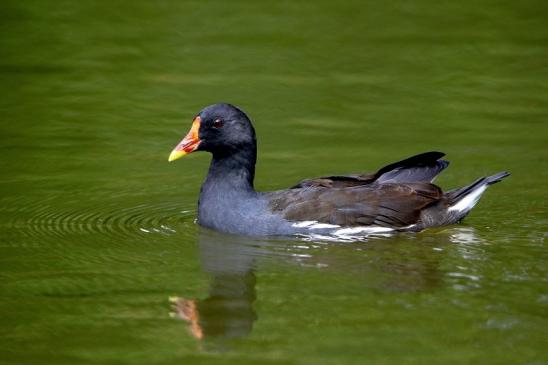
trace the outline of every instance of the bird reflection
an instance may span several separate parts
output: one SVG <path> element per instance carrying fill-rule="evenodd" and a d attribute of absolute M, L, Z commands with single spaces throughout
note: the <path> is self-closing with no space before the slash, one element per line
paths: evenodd
<path fill-rule="evenodd" d="M 299 240 L 256 240 L 249 238 L 222 234 L 200 228 L 198 239 L 200 257 L 203 270 L 212 276 L 207 297 L 202 299 L 180 297 L 172 298 L 173 315 L 185 321 L 192 336 L 200 340 L 215 339 L 234 339 L 246 337 L 251 333 L 257 315 L 253 307 L 256 297 L 256 281 L 255 271 L 257 262 L 266 258 L 275 260 L 280 264 L 298 265 L 306 269 L 315 268 L 337 278 L 351 277 L 352 282 L 363 284 L 364 290 L 371 289 L 405 292 L 430 291 L 445 285 L 446 278 L 439 265 L 448 257 L 441 252 L 448 250 L 460 253 L 461 257 L 481 254 L 481 249 L 470 250 L 485 243 L 470 227 L 452 227 L 438 230 L 431 230 L 416 234 L 397 235 L 390 238 L 370 238 L 364 241 L 351 243 L 315 242 Z"/>
<path fill-rule="evenodd" d="M 225 235 L 205 230 L 201 230 L 198 241 L 201 263 L 204 270 L 212 276 L 208 296 L 204 299 L 194 299 L 179 297 L 171 299 L 175 316 L 187 322 L 191 335 L 198 339 L 211 339 L 216 338 L 229 339 L 245 337 L 250 333 L 257 316 L 253 308 L 253 304 L 256 298 L 256 277 L 254 271 L 255 256 L 261 253 L 260 243 L 251 245 L 241 237 Z"/>

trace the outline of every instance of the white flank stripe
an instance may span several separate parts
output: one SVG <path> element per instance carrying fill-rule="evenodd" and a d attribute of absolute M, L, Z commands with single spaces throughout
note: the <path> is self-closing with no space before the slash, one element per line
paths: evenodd
<path fill-rule="evenodd" d="M 486 189 L 488 185 L 484 185 L 470 193 L 449 208 L 448 211 L 459 211 L 459 212 L 468 210 L 472 209 L 479 199 L 481 195 Z"/>
<path fill-rule="evenodd" d="M 408 230 L 415 227 L 417 224 L 412 224 L 405 227 L 402 227 L 401 230 Z"/>
<path fill-rule="evenodd" d="M 315 221 L 301 221 L 291 224 L 295 227 L 300 228 L 304 228 L 312 230 L 321 229 L 332 229 L 331 231 L 325 232 L 325 231 L 320 235 L 311 232 L 307 237 L 315 239 L 328 240 L 341 240 L 339 239 L 348 240 L 359 239 L 371 234 L 384 235 L 389 234 L 395 231 L 393 228 L 377 226 L 365 226 L 341 228 L 341 226 L 332 224 L 322 223 Z M 413 225 L 406 227 L 407 228 L 412 227 Z"/>
<path fill-rule="evenodd" d="M 349 236 L 361 234 L 368 234 L 385 233 L 393 231 L 394 229 L 388 227 L 372 226 L 366 227 L 354 227 L 339 229 L 334 232 L 335 235 L 345 236 Z"/>
<path fill-rule="evenodd" d="M 341 226 L 337 225 L 330 224 L 324 223 L 320 223 L 316 221 L 302 221 L 300 222 L 294 223 L 293 226 L 299 228 L 319 229 L 334 228 L 338 228 Z"/>

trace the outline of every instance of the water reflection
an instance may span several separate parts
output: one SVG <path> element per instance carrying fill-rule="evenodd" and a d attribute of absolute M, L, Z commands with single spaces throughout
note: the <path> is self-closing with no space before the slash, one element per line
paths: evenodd
<path fill-rule="evenodd" d="M 456 226 L 437 230 L 431 230 L 417 234 L 412 233 L 385 237 L 376 237 L 357 242 L 312 242 L 308 240 L 257 239 L 223 234 L 199 228 L 198 240 L 201 268 L 211 276 L 207 298 L 202 299 L 179 297 L 171 298 L 173 315 L 186 322 L 189 333 L 199 340 L 222 340 L 244 338 L 250 334 L 258 317 L 253 306 L 257 296 L 255 287 L 257 282 L 255 271 L 260 263 L 265 260 L 274 261 L 275 265 L 289 265 L 307 270 L 321 270 L 331 278 L 352 282 L 353 290 L 381 290 L 389 292 L 418 292 L 433 291 L 447 285 L 458 284 L 463 287 L 462 280 L 473 280 L 475 286 L 480 278 L 464 266 L 458 266 L 455 271 L 441 270 L 442 262 L 450 256 L 447 251 L 454 253 L 466 261 L 472 255 L 482 255 L 480 246 L 486 243 L 471 227 Z"/>
<path fill-rule="evenodd" d="M 473 227 L 453 227 L 445 229 L 445 233 L 448 235 L 448 239 L 453 243 L 464 244 L 486 244 L 486 241 L 478 235 Z"/>
<path fill-rule="evenodd" d="M 180 297 L 172 298 L 174 314 L 188 323 L 189 331 L 194 338 L 201 339 L 216 338 L 229 339 L 245 337 L 252 331 L 254 321 L 258 318 L 252 306 L 256 298 L 256 277 L 254 271 L 255 263 L 255 257 L 263 252 L 259 241 L 253 245 L 243 244 L 241 237 L 220 234 L 205 230 L 201 230 L 198 239 L 200 257 L 203 270 L 211 275 L 211 282 L 208 296 L 204 299 L 196 299 Z"/>
<path fill-rule="evenodd" d="M 256 298 L 255 289 L 256 278 L 253 272 L 243 273 L 233 273 L 225 275 L 214 276 L 210 288 L 208 298 L 201 300 L 179 297 L 173 299 L 174 309 L 178 317 L 188 322 L 191 335 L 198 339 L 215 337 L 224 338 L 241 338 L 249 334 L 257 317 L 252 305 Z"/>

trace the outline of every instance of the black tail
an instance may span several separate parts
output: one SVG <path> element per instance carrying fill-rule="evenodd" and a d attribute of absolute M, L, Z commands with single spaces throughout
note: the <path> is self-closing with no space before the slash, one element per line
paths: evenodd
<path fill-rule="evenodd" d="M 482 177 L 471 184 L 462 188 L 452 190 L 447 192 L 446 194 L 448 206 L 447 211 L 449 220 L 453 222 L 458 222 L 465 218 L 478 201 L 488 186 L 498 182 L 510 175 L 508 172 L 501 172 L 488 177 Z"/>
<path fill-rule="evenodd" d="M 487 177 L 483 177 L 478 179 L 471 184 L 464 187 L 451 190 L 445 193 L 451 206 L 457 203 L 462 199 L 467 196 L 472 192 L 481 187 L 485 185 L 491 185 L 501 181 L 504 178 L 511 174 L 507 172 L 501 172 L 494 175 Z"/>
<path fill-rule="evenodd" d="M 504 178 L 510 176 L 510 173 L 506 172 L 501 172 L 496 174 L 485 178 L 485 181 L 487 185 L 491 185 L 501 181 Z"/>

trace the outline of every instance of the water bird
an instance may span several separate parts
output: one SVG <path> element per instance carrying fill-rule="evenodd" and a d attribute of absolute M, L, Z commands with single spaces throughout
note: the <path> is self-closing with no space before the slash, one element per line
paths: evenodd
<path fill-rule="evenodd" d="M 450 164 L 441 158 L 446 154 L 434 151 L 419 154 L 385 166 L 373 173 L 327 176 L 304 180 L 287 189 L 269 192 L 257 192 L 253 186 L 257 153 L 257 148 L 255 131 L 250 119 L 242 110 L 230 104 L 221 103 L 208 106 L 197 114 L 188 133 L 170 154 L 168 160 L 173 161 L 195 151 L 207 151 L 213 155 L 207 176 L 201 188 L 198 204 L 198 224 L 221 232 L 253 236 L 284 235 L 314 235 L 346 238 L 371 234 L 386 234 L 405 231 L 420 231 L 427 228 L 454 224 L 462 221 L 476 204 L 487 187 L 510 175 L 506 171 L 480 178 L 466 186 L 443 192 L 432 180 Z"/>

